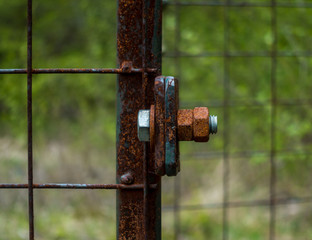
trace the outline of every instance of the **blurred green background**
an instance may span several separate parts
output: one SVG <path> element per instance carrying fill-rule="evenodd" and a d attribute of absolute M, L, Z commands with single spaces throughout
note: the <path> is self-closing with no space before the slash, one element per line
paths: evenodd
<path fill-rule="evenodd" d="M 183 108 L 204 105 L 210 106 L 210 112 L 219 117 L 219 134 L 212 136 L 209 144 L 181 143 L 181 172 L 177 178 L 163 177 L 163 239 L 173 239 L 175 220 L 173 206 L 177 203 L 180 209 L 179 239 L 222 239 L 222 208 L 192 210 L 183 206 L 203 206 L 213 203 L 223 203 L 223 153 L 224 147 L 223 128 L 224 98 L 228 97 L 232 106 L 228 108 L 229 136 L 228 143 L 230 176 L 229 201 L 247 201 L 269 199 L 270 164 L 271 84 L 271 57 L 231 57 L 228 61 L 229 88 L 224 90 L 224 59 L 222 54 L 225 44 L 231 53 L 244 52 L 268 52 L 272 49 L 273 38 L 271 27 L 271 8 L 265 7 L 223 8 L 225 7 L 175 6 L 170 4 L 164 8 L 163 29 L 163 74 L 178 76 L 180 80 L 180 101 Z M 116 94 L 115 75 L 52 74 L 34 76 L 33 85 L 34 177 L 34 182 L 107 183 L 115 183 L 115 148 Z M 312 78 L 312 8 L 277 8 L 277 50 L 284 56 L 278 57 L 276 73 L 276 90 L 278 103 L 304 102 L 304 104 L 277 104 L 276 109 L 276 159 L 277 172 L 276 197 L 311 197 L 312 176 L 310 172 L 312 143 L 312 112 L 311 108 Z M 116 1 L 86 0 L 33 0 L 33 68 L 74 67 L 116 67 Z M 35 214 L 36 240 L 62 239 L 115 239 L 115 191 L 97 190 L 35 190 Z M 27 183 L 27 170 L 26 75 L 0 75 L 0 183 Z M 26 68 L 26 0 L 0 0 L 0 68 Z M 0 190 L 0 239 L 28 239 L 27 190 Z M 312 239 L 312 203 L 277 205 L 276 216 L 276 240 Z M 269 206 L 248 208 L 229 208 L 229 239 L 267 239 L 269 231 Z M 287 53 L 307 53 L 307 57 L 289 57 Z M 229 29 L 225 28 L 224 14 L 229 16 Z M 228 29 L 229 39 L 225 42 L 224 33 Z M 301 0 L 293 0 L 289 2 L 303 3 Z"/>

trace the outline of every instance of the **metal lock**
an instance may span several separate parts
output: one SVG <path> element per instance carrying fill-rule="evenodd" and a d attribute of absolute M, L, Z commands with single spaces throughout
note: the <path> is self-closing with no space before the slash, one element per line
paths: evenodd
<path fill-rule="evenodd" d="M 151 151 L 154 155 L 155 161 L 153 168 L 153 172 L 158 175 L 176 176 L 180 170 L 179 151 L 179 146 L 178 141 L 185 141 L 206 142 L 209 140 L 209 135 L 217 133 L 217 116 L 209 115 L 209 110 L 205 107 L 197 107 L 193 109 L 183 109 L 179 110 L 179 98 L 178 94 L 179 90 L 178 84 L 178 80 L 173 77 L 167 76 L 160 76 L 155 79 L 154 90 L 154 94 L 155 105 L 152 105 L 149 110 L 140 110 L 138 114 L 138 120 L 137 124 L 138 128 L 138 137 L 140 141 L 146 142 L 150 142 Z"/>

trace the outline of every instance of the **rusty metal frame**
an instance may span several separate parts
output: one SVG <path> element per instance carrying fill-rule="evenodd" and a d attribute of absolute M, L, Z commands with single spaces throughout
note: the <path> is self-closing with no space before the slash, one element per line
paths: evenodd
<path fill-rule="evenodd" d="M 27 79 L 28 179 L 28 183 L 18 184 L 0 183 L 0 189 L 28 189 L 29 240 L 35 239 L 34 213 L 34 206 L 33 193 L 34 189 L 117 189 L 117 239 L 161 239 L 161 178 L 150 173 L 149 169 L 155 165 L 154 156 L 151 155 L 150 145 L 139 142 L 136 138 L 136 112 L 141 108 L 149 109 L 153 102 L 153 90 L 154 78 L 161 73 L 161 22 L 162 0 L 119 0 L 118 23 L 118 68 L 73 68 L 33 69 L 32 62 L 32 0 L 28 0 L 27 13 L 27 69 L 0 69 L 0 74 L 25 74 Z M 228 212 L 229 208 L 244 207 L 268 206 L 270 210 L 270 224 L 269 239 L 275 239 L 275 212 L 278 205 L 296 204 L 312 202 L 312 196 L 301 197 L 275 198 L 276 168 L 275 157 L 282 152 L 276 151 L 275 142 L 276 106 L 303 105 L 312 105 L 312 99 L 286 99 L 282 100 L 276 98 L 276 62 L 279 57 L 312 57 L 312 51 L 278 51 L 276 44 L 277 21 L 276 16 L 277 8 L 312 8 L 312 4 L 308 2 L 295 3 L 272 0 L 265 2 L 251 2 L 245 1 L 235 2 L 231 0 L 221 1 L 163 1 L 175 7 L 176 28 L 174 52 L 163 53 L 165 57 L 174 58 L 177 76 L 181 77 L 180 57 L 224 57 L 224 101 L 220 102 L 210 103 L 210 107 L 220 107 L 224 109 L 224 148 L 222 152 L 198 153 L 196 157 L 210 159 L 219 156 L 223 161 L 223 202 L 204 205 L 180 205 L 180 183 L 179 177 L 175 179 L 174 206 L 164 206 L 165 210 L 173 209 L 175 223 L 174 238 L 178 240 L 181 227 L 180 211 L 188 211 L 213 208 L 223 209 L 223 240 L 229 239 L 229 217 Z M 38 184 L 33 182 L 32 108 L 32 74 L 66 74 L 118 74 L 117 158 L 117 184 L 54 184 L 50 183 Z M 219 7 L 224 8 L 225 31 L 224 36 L 225 43 L 223 51 L 189 54 L 180 51 L 180 8 L 188 6 Z M 240 106 L 271 106 L 271 144 L 270 151 L 266 152 L 253 151 L 233 153 L 229 154 L 229 125 L 228 120 L 230 108 Z M 272 13 L 271 30 L 274 37 L 274 43 L 270 51 L 229 51 L 228 46 L 229 33 L 228 29 L 230 24 L 228 14 L 229 9 L 239 7 L 261 7 L 270 8 Z M 244 102 L 234 102 L 229 100 L 229 62 L 231 58 L 240 57 L 257 57 L 271 58 L 271 99 L 264 103 L 252 101 Z M 235 202 L 229 201 L 229 178 L 230 170 L 229 157 L 248 157 L 255 154 L 263 154 L 270 158 L 271 171 L 270 180 L 270 198 L 251 201 L 245 201 Z M 300 155 L 304 154 L 311 155 L 311 152 L 296 153 L 290 150 L 282 153 Z M 201 105 L 193 102 L 189 105 Z"/>
<path fill-rule="evenodd" d="M 129 191 L 126 189 L 121 189 L 117 191 L 117 217 L 118 239 L 161 239 L 161 178 L 149 172 L 149 166 L 153 166 L 153 158 L 150 158 L 151 153 L 149 143 L 143 143 L 138 140 L 137 136 L 136 118 L 137 114 L 140 109 L 149 109 L 154 102 L 154 78 L 161 73 L 161 40 L 162 0 L 139 0 L 135 1 L 119 0 L 118 15 L 118 30 L 117 35 L 118 61 L 119 67 L 126 61 L 131 61 L 135 68 L 142 68 L 144 71 L 140 74 L 127 75 L 123 74 L 118 75 L 117 106 L 117 182 L 125 174 L 132 172 L 135 184 L 143 184 L 145 189 L 136 191 Z M 149 68 L 158 69 L 153 73 L 149 73 L 145 70 Z M 151 184 L 156 184 L 156 188 L 152 189 L 148 186 Z"/>
<path fill-rule="evenodd" d="M 119 68 L 75 68 L 33 69 L 32 62 L 32 0 L 28 0 L 27 9 L 27 69 L 0 69 L 0 74 L 27 74 L 27 121 L 28 137 L 27 141 L 28 151 L 28 183 L 17 184 L 7 183 L 0 183 L 0 189 L 28 189 L 29 240 L 35 240 L 34 213 L 34 189 L 117 189 L 117 239 L 161 239 L 161 178 L 148 172 L 148 170 L 154 159 L 150 157 L 150 146 L 141 142 L 137 139 L 136 126 L 136 118 L 139 108 L 149 108 L 153 101 L 154 91 L 153 93 L 154 78 L 161 73 L 161 38 L 162 0 L 118 0 L 118 29 L 117 40 Z M 65 73 L 90 74 L 94 73 L 107 74 L 118 74 L 117 113 L 117 184 L 74 184 L 66 183 L 60 184 L 48 183 L 38 184 L 33 182 L 33 160 L 32 117 L 32 74 L 67 74 Z"/>

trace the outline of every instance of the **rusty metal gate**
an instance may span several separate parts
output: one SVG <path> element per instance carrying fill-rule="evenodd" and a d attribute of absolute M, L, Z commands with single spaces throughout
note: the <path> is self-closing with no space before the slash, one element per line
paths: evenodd
<path fill-rule="evenodd" d="M 192 110 L 179 110 L 178 87 L 178 80 L 173 77 L 160 76 L 162 55 L 161 51 L 162 37 L 162 0 L 118 0 L 118 27 L 117 32 L 118 68 L 94 68 L 90 69 L 72 68 L 34 69 L 32 64 L 33 48 L 32 36 L 33 0 L 28 0 L 27 13 L 27 69 L 1 69 L 0 74 L 27 74 L 27 110 L 28 148 L 28 183 L 15 184 L 7 183 L 0 184 L 0 188 L 14 189 L 19 188 L 27 188 L 28 194 L 29 239 L 35 239 L 34 212 L 34 189 L 117 189 L 117 239 L 161 239 L 161 179 L 162 175 L 175 176 L 180 171 L 178 140 L 204 142 L 208 141 L 210 133 L 216 133 L 216 117 L 210 116 L 207 108 L 196 108 Z M 33 111 L 32 90 L 34 74 L 66 74 L 64 73 L 79 74 L 118 74 L 117 83 L 118 87 L 117 98 L 117 184 L 75 184 L 63 183 L 59 184 L 49 183 L 34 183 L 33 172 Z"/>
<path fill-rule="evenodd" d="M 160 0 L 140 1 L 119 0 L 118 19 L 118 62 L 119 68 L 113 69 L 104 68 L 96 69 L 64 69 L 60 68 L 54 69 L 33 69 L 32 62 L 32 0 L 28 0 L 27 15 L 27 69 L 1 69 L 0 74 L 27 74 L 27 106 L 28 138 L 28 183 L 16 184 L 1 183 L 0 188 L 28 188 L 29 239 L 35 239 L 33 189 L 116 189 L 118 197 L 117 213 L 118 217 L 118 230 L 117 239 L 160 239 L 160 216 L 161 212 L 160 195 L 161 188 L 160 177 L 148 174 L 149 148 L 137 139 L 136 116 L 139 110 L 151 105 L 153 92 L 152 81 L 161 72 L 161 8 L 162 4 Z M 117 153 L 117 184 L 53 184 L 45 183 L 39 184 L 33 182 L 33 141 L 32 136 L 33 132 L 32 121 L 32 74 L 57 74 L 59 73 L 86 74 L 98 73 L 105 74 L 118 74 L 118 88 Z M 126 175 L 130 169 L 133 176 Z"/>
<path fill-rule="evenodd" d="M 29 240 L 35 239 L 34 212 L 34 189 L 114 189 L 117 194 L 117 239 L 161 239 L 161 180 L 163 175 L 176 176 L 180 170 L 178 141 L 208 141 L 209 134 L 217 132 L 213 125 L 214 119 L 205 107 L 179 111 L 178 92 L 178 79 L 162 76 L 162 14 L 163 6 L 173 9 L 175 21 L 174 43 L 172 52 L 164 52 L 164 58 L 174 58 L 175 72 L 169 73 L 183 78 L 179 58 L 214 57 L 221 57 L 223 62 L 223 98 L 221 103 L 210 104 L 212 107 L 221 109 L 223 121 L 223 147 L 220 152 L 210 152 L 205 157 L 218 155 L 223 161 L 222 178 L 222 201 L 205 205 L 190 205 L 184 206 L 180 204 L 180 178 L 175 178 L 174 205 L 165 209 L 174 211 L 174 238 L 179 239 L 181 228 L 180 211 L 187 210 L 209 209 L 216 208 L 222 210 L 222 239 L 229 239 L 229 208 L 265 206 L 269 207 L 269 239 L 276 239 L 276 209 L 278 205 L 297 204 L 311 202 L 311 196 L 278 198 L 276 192 L 277 165 L 276 161 L 277 151 L 276 142 L 277 106 L 311 104 L 311 100 L 283 101 L 278 100 L 276 79 L 277 61 L 279 57 L 311 57 L 311 52 L 279 52 L 277 44 L 277 8 L 312 8 L 310 3 L 283 2 L 276 0 L 254 2 L 214 1 L 195 1 L 129 0 L 118 0 L 118 30 L 117 37 L 118 59 L 118 68 L 72 68 L 34 69 L 32 63 L 32 0 L 28 0 L 27 47 L 27 69 L 0 69 L 0 74 L 26 74 L 27 78 L 28 179 L 28 183 L 15 184 L 1 183 L 0 188 L 14 189 L 23 188 L 28 190 Z M 68 184 L 34 183 L 33 176 L 32 78 L 33 74 L 117 74 L 117 170 L 116 174 L 117 184 Z M 230 118 L 231 108 L 239 106 L 263 106 L 258 102 L 238 103 L 231 102 L 230 93 L 230 62 L 233 57 L 251 58 L 251 57 L 268 57 L 270 64 L 270 102 L 263 105 L 270 106 L 270 124 L 267 128 L 270 133 L 270 148 L 266 153 L 270 160 L 269 199 L 262 199 L 251 201 L 230 201 L 230 158 L 240 156 L 250 156 L 253 151 L 233 153 L 230 150 L 231 127 Z M 217 52 L 205 52 L 193 55 L 182 51 L 179 47 L 181 41 L 180 10 L 191 6 L 204 7 L 218 7 L 223 9 L 224 32 L 222 50 Z M 230 8 L 269 8 L 271 15 L 271 25 L 272 44 L 270 50 L 257 52 L 241 51 L 232 52 L 229 47 L 230 29 Z"/>

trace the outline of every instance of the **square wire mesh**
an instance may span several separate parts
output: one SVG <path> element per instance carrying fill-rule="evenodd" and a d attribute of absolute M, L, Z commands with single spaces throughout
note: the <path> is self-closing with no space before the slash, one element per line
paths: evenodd
<path fill-rule="evenodd" d="M 33 93 L 32 89 L 33 85 L 33 75 L 36 74 L 124 74 L 126 75 L 135 73 L 145 75 L 149 73 L 154 73 L 158 71 L 158 69 L 154 68 L 145 67 L 145 56 L 143 56 L 144 62 L 142 68 L 130 68 L 125 67 L 115 68 L 41 68 L 33 69 L 33 62 L 33 0 L 27 0 L 27 68 L 23 69 L 0 69 L 0 74 L 26 74 L 27 78 L 27 148 L 28 152 L 27 159 L 27 169 L 28 183 L 0 183 L 0 189 L 27 189 L 28 193 L 28 216 L 29 238 L 31 240 L 35 239 L 34 212 L 34 189 L 113 189 L 142 190 L 146 192 L 148 188 L 155 188 L 155 184 L 148 184 L 145 179 L 143 184 L 133 184 L 129 185 L 123 184 L 95 184 L 51 183 L 34 183 L 33 154 L 33 99 L 32 97 Z M 146 29 L 145 24 L 145 15 L 138 21 L 142 21 L 142 33 L 144 37 Z M 147 194 L 144 194 L 144 208 L 147 212 L 149 206 L 146 199 Z M 144 212 L 143 217 L 146 223 L 148 220 L 147 213 Z M 146 234 L 142 233 L 142 236 L 149 236 L 145 225 L 144 230 Z M 146 5 L 142 2 L 142 12 L 146 11 Z M 142 47 L 146 52 L 145 40 Z"/>
<path fill-rule="evenodd" d="M 285 26 L 291 26 L 295 24 L 286 17 L 288 12 L 294 9 L 312 9 L 312 4 L 308 2 L 287 2 L 275 0 L 239 2 L 228 0 L 224 1 L 205 1 L 201 2 L 193 1 L 189 2 L 169 1 L 165 3 L 171 10 L 176 24 L 172 30 L 173 37 L 164 54 L 165 60 L 175 65 L 170 72 L 174 72 L 183 81 L 187 75 L 186 66 L 192 63 L 191 59 L 208 57 L 215 59 L 215 66 L 202 60 L 202 66 L 215 69 L 222 65 L 222 69 L 214 75 L 210 72 L 209 80 L 217 84 L 221 83 L 215 79 L 222 76 L 223 81 L 214 94 L 215 101 L 210 102 L 208 106 L 222 114 L 223 144 L 216 147 L 217 152 L 196 153 L 200 158 L 209 159 L 222 158 L 222 201 L 212 202 L 205 205 L 181 205 L 181 177 L 175 178 L 173 199 L 174 223 L 174 238 L 178 239 L 182 231 L 181 222 L 182 211 L 192 211 L 205 209 L 214 210 L 221 210 L 222 234 L 222 239 L 228 239 L 231 231 L 232 216 L 229 215 L 229 209 L 238 209 L 251 208 L 255 211 L 262 207 L 269 208 L 264 214 L 269 239 L 276 239 L 276 226 L 281 224 L 281 220 L 275 214 L 285 211 L 285 206 L 300 204 L 309 204 L 312 200 L 311 196 L 297 196 L 295 191 L 292 196 L 277 196 L 277 188 L 281 182 L 288 178 L 287 174 L 277 170 L 279 161 L 290 158 L 287 164 L 294 167 L 293 158 L 302 159 L 303 163 L 310 154 L 309 148 L 301 150 L 300 142 L 294 145 L 294 149 L 280 147 L 284 146 L 293 145 L 293 142 L 286 142 L 289 136 L 281 130 L 279 124 L 290 124 L 282 117 L 284 112 L 290 107 L 296 116 L 296 108 L 311 105 L 310 95 L 297 96 L 295 89 L 299 87 L 292 80 L 299 73 L 293 72 L 293 78 L 282 75 L 284 69 L 299 63 L 293 60 L 312 57 L 311 49 L 303 44 L 299 45 L 293 49 L 289 46 L 279 49 L 279 42 L 285 40 L 281 34 L 283 30 L 278 23 Z M 1 69 L 0 74 L 27 74 L 28 169 L 28 184 L 0 184 L 0 188 L 24 188 L 28 190 L 29 229 L 29 239 L 34 239 L 34 223 L 33 188 L 41 188 L 95 189 L 144 188 L 141 185 L 126 186 L 119 184 L 33 184 L 32 97 L 32 74 L 63 73 L 123 73 L 123 69 L 102 68 L 92 69 L 32 69 L 32 0 L 28 0 L 27 47 L 27 69 Z M 269 158 L 268 183 L 268 198 L 263 198 L 248 200 L 231 200 L 231 158 L 248 159 L 252 157 Z M 265 108 L 264 113 L 270 140 L 262 146 L 262 150 L 253 149 L 250 145 L 250 151 L 239 150 L 239 146 L 233 146 L 233 136 L 235 141 L 235 133 L 232 129 L 232 122 L 233 116 L 239 107 L 243 108 L 242 115 L 245 108 Z M 181 48 L 199 44 L 190 39 L 184 41 L 181 37 L 182 14 L 185 9 L 192 7 L 213 8 L 221 13 L 224 18 L 216 20 L 216 29 L 224 29 L 206 39 L 210 46 L 203 45 L 204 53 L 190 47 L 188 51 L 182 51 Z M 231 96 L 235 96 L 231 87 L 231 81 L 241 81 L 238 75 L 235 79 L 235 61 L 248 61 L 255 58 L 255 69 L 271 67 L 267 77 L 269 79 L 268 86 L 264 86 L 267 101 L 259 100 L 248 101 L 248 92 L 243 96 L 238 96 L 234 101 Z M 245 11 L 239 21 L 251 21 L 255 15 L 263 21 L 256 22 L 254 28 L 260 31 L 267 26 L 270 32 L 268 36 L 257 43 L 246 44 L 244 49 L 236 49 L 237 42 L 230 40 L 236 33 L 236 27 L 232 20 L 236 17 L 232 13 L 239 9 Z M 294 84 L 293 92 L 282 91 L 287 84 Z M 186 98 L 184 106 L 198 104 Z M 301 110 L 292 121 L 300 121 Z M 183 24 L 190 27 L 196 27 L 192 21 Z M 132 69 L 136 73 L 142 73 L 144 69 Z M 282 136 L 284 142 L 280 143 L 277 136 Z M 251 129 L 250 131 L 258 133 L 259 129 Z M 266 41 L 270 42 L 270 47 L 266 48 Z M 264 13 L 260 13 L 257 9 L 264 9 Z M 254 51 L 254 44 L 260 47 Z M 296 221 L 295 217 L 287 222 Z M 240 34 L 249 34 L 244 31 Z M 303 39 L 297 39 L 300 43 Z M 258 89 L 264 89 L 260 85 Z M 173 51 L 168 51 L 171 47 Z"/>
<path fill-rule="evenodd" d="M 173 239 L 182 239 L 186 236 L 193 236 L 205 218 L 209 227 L 210 218 L 215 218 L 215 225 L 211 231 L 201 228 L 203 235 L 198 235 L 196 239 L 233 239 L 241 237 L 250 238 L 250 235 L 237 235 L 234 225 L 248 228 L 248 223 L 239 216 L 258 217 L 259 228 L 253 233 L 262 239 L 282 239 L 281 230 L 295 221 L 308 223 L 304 216 L 299 214 L 284 224 L 282 219 L 286 212 L 290 213 L 297 206 L 308 206 L 312 199 L 308 192 L 310 179 L 307 175 L 309 171 L 305 169 L 311 150 L 310 144 L 302 142 L 300 132 L 289 134 L 289 125 L 300 129 L 300 119 L 311 119 L 307 106 L 311 105 L 311 93 L 302 89 L 310 89 L 309 80 L 299 82 L 298 79 L 304 80 L 310 75 L 302 73 L 295 67 L 308 65 L 311 54 L 307 28 L 311 22 L 306 22 L 305 28 L 298 24 L 298 19 L 307 19 L 312 6 L 310 2 L 269 0 L 259 1 L 236 1 L 232 0 L 216 1 L 199 1 L 167 0 L 165 4 L 163 67 L 166 73 L 174 72 L 181 82 L 182 107 L 208 106 L 211 113 L 219 116 L 220 135 L 212 138 L 207 149 L 194 146 L 181 155 L 181 175 L 174 179 L 174 192 L 171 206 L 169 200 L 164 208 L 166 215 L 172 211 L 174 222 Z M 190 218 L 195 219 L 199 209 L 207 215 L 198 218 L 197 226 L 188 232 L 187 224 L 195 223 Z M 199 87 L 205 96 L 199 95 L 199 99 L 210 99 L 206 102 L 193 100 L 195 94 L 187 94 Z M 305 181 L 301 182 L 284 169 L 291 169 L 299 173 Z M 191 201 L 184 200 L 192 194 L 199 196 Z M 238 177 L 236 168 L 244 169 L 243 175 Z M 221 214 L 212 214 L 211 209 L 221 210 Z M 186 173 L 185 168 L 189 169 L 193 168 L 193 175 Z M 222 193 L 216 195 L 214 189 L 222 189 Z M 286 118 L 291 111 L 293 118 Z M 222 180 L 217 177 L 215 173 L 222 175 Z M 246 39 L 242 45 L 243 35 Z M 240 86 L 239 92 L 234 88 Z M 206 187 L 199 188 L 200 183 Z M 201 194 L 195 193 L 196 188 Z M 172 23 L 166 25 L 166 20 Z M 201 69 L 200 74 L 195 69 Z M 193 160 L 189 165 L 188 159 Z M 192 212 L 187 216 L 185 212 Z M 211 23 L 200 22 L 204 20 Z"/>

